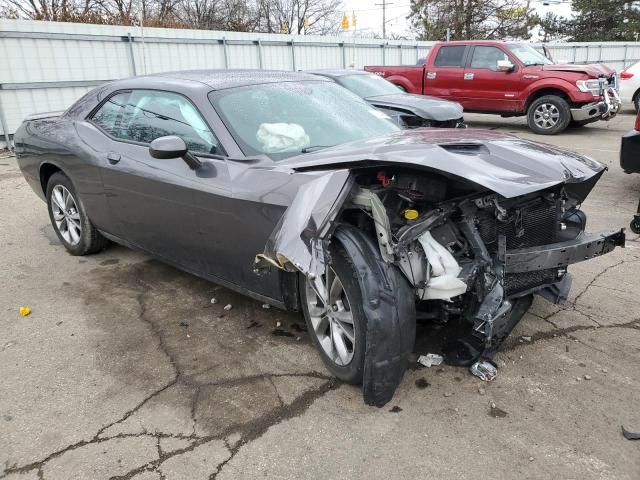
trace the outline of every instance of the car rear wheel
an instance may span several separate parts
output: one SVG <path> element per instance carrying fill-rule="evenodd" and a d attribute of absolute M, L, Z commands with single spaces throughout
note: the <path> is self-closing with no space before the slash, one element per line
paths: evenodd
<path fill-rule="evenodd" d="M 639 113 L 640 111 L 640 91 L 636 93 L 633 100 L 635 111 L 637 113 Z"/>
<path fill-rule="evenodd" d="M 527 113 L 528 127 L 537 134 L 551 135 L 559 133 L 565 130 L 568 126 L 571 120 L 571 114 L 569 104 L 561 97 L 554 95 L 547 95 L 534 100 L 529 107 Z"/>
<path fill-rule="evenodd" d="M 48 181 L 46 194 L 49 214 L 52 225 L 59 239 L 65 248 L 73 255 L 85 255 L 98 252 L 105 248 L 108 242 L 95 228 L 89 219 L 82 203 L 70 179 L 61 172 L 56 172 Z"/>
<path fill-rule="evenodd" d="M 354 268 L 345 250 L 339 244 L 332 247 L 331 260 L 324 275 L 313 281 L 303 276 L 301 283 L 301 295 L 303 312 L 312 341 L 319 352 L 324 364 L 333 375 L 346 383 L 357 384 L 362 383 L 364 364 L 366 321 L 362 306 L 362 294 L 358 285 Z"/>

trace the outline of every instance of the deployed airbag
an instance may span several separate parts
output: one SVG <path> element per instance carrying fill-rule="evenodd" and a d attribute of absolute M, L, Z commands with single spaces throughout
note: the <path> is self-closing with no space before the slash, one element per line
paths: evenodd
<path fill-rule="evenodd" d="M 303 127 L 299 124 L 287 123 L 262 123 L 259 128 L 256 134 L 256 138 L 260 143 L 264 152 L 269 153 L 300 151 L 304 148 L 310 146 L 310 140 Z"/>

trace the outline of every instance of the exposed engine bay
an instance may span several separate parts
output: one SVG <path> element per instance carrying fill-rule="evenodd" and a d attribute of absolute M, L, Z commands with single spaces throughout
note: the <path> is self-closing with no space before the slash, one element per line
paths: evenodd
<path fill-rule="evenodd" d="M 447 173 L 388 165 L 377 165 L 330 172 L 303 186 L 267 245 L 265 252 L 257 257 L 257 267 L 275 265 L 285 270 L 302 272 L 312 282 L 321 278 L 330 260 L 329 246 L 342 225 L 349 225 L 374 240 L 385 264 L 398 268 L 414 292 L 413 336 L 416 321 L 440 324 L 454 331 L 441 351 L 449 365 L 469 366 L 472 373 L 484 379 L 494 377 L 497 369 L 491 361 L 530 306 L 535 293 L 554 303 L 563 304 L 567 299 L 571 285 L 568 265 L 610 252 L 617 246 L 624 246 L 624 230 L 585 234 L 586 216 L 579 206 L 600 176 L 578 183 L 561 183 L 535 192 L 509 198 Z M 371 357 L 368 377 L 365 363 L 365 402 L 380 406 L 390 399 L 406 367 L 407 354 L 381 352 L 377 349 L 394 330 L 384 331 L 385 321 L 376 321 L 367 332 L 367 347 Z M 370 315 L 379 319 L 378 301 L 373 299 Z M 364 280 L 373 275 L 371 265 L 362 267 Z M 367 398 L 367 385 L 378 393 Z M 397 316 L 390 307 L 387 314 Z"/>
<path fill-rule="evenodd" d="M 567 270 L 568 260 L 559 255 L 543 261 L 535 252 L 536 247 L 574 241 L 585 231 L 586 219 L 577 199 L 568 193 L 563 185 L 513 199 L 505 199 L 494 193 L 481 193 L 443 175 L 387 168 L 367 171 L 356 175 L 357 186 L 342 216 L 343 220 L 355 222 L 359 229 L 370 229 L 370 234 L 377 239 L 383 259 L 396 265 L 415 288 L 417 317 L 444 323 L 454 320 L 469 326 L 469 335 L 446 353 L 450 362 L 460 365 L 469 365 L 478 361 L 491 360 L 527 309 L 513 307 L 531 301 L 531 294 L 536 293 L 555 303 L 561 304 L 566 301 L 571 284 L 571 276 Z M 594 243 L 602 242 L 598 248 L 585 250 L 581 260 L 605 253 L 623 243 L 623 235 L 618 231 L 618 236 L 589 238 Z M 518 262 L 526 256 L 526 262 L 515 267 L 506 259 L 518 251 Z"/>

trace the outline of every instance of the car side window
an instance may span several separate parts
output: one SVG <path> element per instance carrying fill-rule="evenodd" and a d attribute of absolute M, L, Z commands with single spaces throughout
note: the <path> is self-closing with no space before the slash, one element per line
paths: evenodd
<path fill-rule="evenodd" d="M 463 60 L 466 46 L 462 45 L 463 46 L 441 46 L 437 54 L 434 62 L 434 66 L 439 67 L 459 67 L 463 66 Z"/>
<path fill-rule="evenodd" d="M 148 90 L 133 90 L 112 95 L 99 110 L 92 116 L 92 121 L 114 137 L 147 144 L 159 137 L 175 135 L 183 139 L 191 152 L 196 153 L 215 154 L 219 143 L 197 110 L 190 101 L 181 95 L 169 92 Z"/>
<path fill-rule="evenodd" d="M 497 62 L 501 60 L 509 60 L 509 57 L 499 48 L 491 46 L 475 46 L 471 60 L 470 68 L 487 69 L 494 71 L 497 71 Z"/>

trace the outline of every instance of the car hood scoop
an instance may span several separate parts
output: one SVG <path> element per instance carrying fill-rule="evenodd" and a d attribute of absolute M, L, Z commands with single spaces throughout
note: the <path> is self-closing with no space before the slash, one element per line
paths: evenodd
<path fill-rule="evenodd" d="M 435 128 L 408 130 L 390 135 L 361 140 L 321 150 L 315 153 L 296 156 L 282 162 L 277 168 L 289 168 L 298 171 L 325 170 L 340 168 L 357 168 L 362 166 L 384 164 L 400 164 L 447 173 L 489 189 L 505 197 L 510 198 L 542 190 L 563 183 L 581 183 L 604 171 L 604 166 L 592 159 L 557 147 L 529 141 L 513 136 L 485 130 L 465 129 L 447 129 Z"/>

